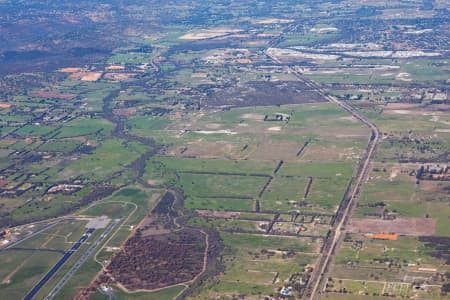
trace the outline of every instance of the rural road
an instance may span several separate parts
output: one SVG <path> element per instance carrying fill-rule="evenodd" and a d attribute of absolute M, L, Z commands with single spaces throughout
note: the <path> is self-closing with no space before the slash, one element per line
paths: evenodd
<path fill-rule="evenodd" d="M 377 126 L 369 120 L 360 114 L 352 107 L 348 104 L 340 101 L 331 96 L 325 94 L 320 89 L 315 89 L 324 96 L 331 102 L 335 103 L 351 114 L 360 121 L 370 128 L 371 132 L 371 136 L 366 150 L 365 157 L 361 160 L 356 177 L 356 181 L 352 187 L 350 198 L 347 204 L 341 207 L 341 211 L 337 212 L 335 222 L 330 234 L 324 245 L 324 253 L 311 278 L 310 285 L 310 300 L 319 299 L 320 286 L 324 286 L 328 276 L 329 267 L 333 259 L 339 244 L 345 233 L 345 226 L 350 219 L 354 208 L 358 200 L 362 188 L 371 170 L 371 164 L 376 155 L 376 151 L 381 139 L 381 133 Z"/>
<path fill-rule="evenodd" d="M 342 202 L 336 214 L 335 220 L 329 234 L 324 242 L 322 254 L 313 272 L 309 281 L 306 293 L 310 300 L 320 299 L 320 287 L 325 285 L 329 268 L 336 252 L 336 250 L 345 233 L 345 226 L 350 219 L 354 208 L 358 200 L 362 188 L 370 172 L 371 164 L 376 154 L 376 151 L 381 139 L 381 132 L 377 126 L 347 103 L 341 101 L 329 95 L 316 83 L 306 78 L 300 73 L 292 67 L 288 66 L 288 70 L 307 86 L 314 90 L 330 102 L 334 103 L 349 113 L 358 120 L 367 126 L 370 130 L 371 134 L 364 158 L 361 161 L 356 175 L 355 180 L 350 189 L 350 196 L 348 201 Z M 271 55 L 266 51 L 266 55 L 279 64 L 283 64 L 277 58 Z"/>
<path fill-rule="evenodd" d="M 331 233 L 324 242 L 324 251 L 310 279 L 309 286 L 310 300 L 319 299 L 320 286 L 326 285 L 324 281 L 328 278 L 329 267 L 333 259 L 339 244 L 345 233 L 345 226 L 350 219 L 354 208 L 358 200 L 362 188 L 370 172 L 371 164 L 375 156 L 381 137 L 381 132 L 377 126 L 347 103 L 340 101 L 333 97 L 327 94 L 315 83 L 302 77 L 298 72 L 292 70 L 294 74 L 308 86 L 314 89 L 329 101 L 336 104 L 345 110 L 369 128 L 371 132 L 371 136 L 366 151 L 365 156 L 361 161 L 356 176 L 356 180 L 352 187 L 349 201 L 344 205 L 340 207 L 340 211 L 336 212 L 336 217 L 334 225 L 331 229 Z"/>

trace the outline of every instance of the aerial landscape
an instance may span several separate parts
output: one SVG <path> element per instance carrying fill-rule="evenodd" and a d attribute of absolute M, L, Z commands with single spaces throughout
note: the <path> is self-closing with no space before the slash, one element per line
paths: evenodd
<path fill-rule="evenodd" d="M 323 300 L 450 299 L 450 0 L 274 0 L 120 0 L 0 0 L 0 299 L 148 299 L 152 300 L 293 299 Z"/>

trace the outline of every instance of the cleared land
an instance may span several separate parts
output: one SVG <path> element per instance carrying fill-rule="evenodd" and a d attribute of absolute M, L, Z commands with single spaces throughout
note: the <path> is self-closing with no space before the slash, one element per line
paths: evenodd
<path fill-rule="evenodd" d="M 357 219 L 353 218 L 348 226 L 348 232 L 371 233 L 395 233 L 400 235 L 419 236 L 429 236 L 434 235 L 435 231 L 436 221 L 432 219 L 420 218 L 398 218 L 394 220 L 387 220 L 361 219 Z"/>

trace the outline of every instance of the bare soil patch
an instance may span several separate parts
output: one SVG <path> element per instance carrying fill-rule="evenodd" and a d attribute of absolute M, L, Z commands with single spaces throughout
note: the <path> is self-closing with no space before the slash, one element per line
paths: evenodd
<path fill-rule="evenodd" d="M 169 234 L 172 230 L 165 228 L 159 224 L 157 218 L 156 218 L 152 216 L 148 216 L 143 219 L 139 225 L 139 229 L 143 237 L 159 235 L 165 234 Z"/>
<path fill-rule="evenodd" d="M 196 211 L 200 216 L 207 217 L 226 218 L 239 218 L 240 214 L 240 212 L 230 212 L 220 211 L 202 210 L 196 210 Z"/>
<path fill-rule="evenodd" d="M 275 24 L 279 23 L 280 24 L 285 24 L 294 22 L 296 20 L 290 19 L 283 19 L 273 18 L 270 18 L 266 19 L 258 20 L 251 22 L 254 24 L 262 25 Z"/>
<path fill-rule="evenodd" d="M 346 116 L 344 117 L 340 117 L 339 120 L 348 121 L 352 123 L 357 123 L 359 122 L 355 117 L 351 116 Z"/>
<path fill-rule="evenodd" d="M 362 155 L 362 151 L 359 150 L 352 147 L 339 147 L 335 145 L 319 145 L 312 143 L 307 146 L 304 150 L 302 155 L 302 159 L 308 161 L 320 161 L 341 160 L 354 159 L 357 157 Z"/>
<path fill-rule="evenodd" d="M 240 150 L 243 146 L 224 142 L 208 142 L 201 140 L 195 141 L 188 144 L 187 147 L 178 147 L 167 153 L 170 155 L 174 155 L 184 157 L 212 158 L 221 157 L 228 157 L 233 158 L 238 157 L 242 154 Z"/>
<path fill-rule="evenodd" d="M 70 100 L 76 97 L 76 94 L 66 93 L 53 92 L 43 91 L 37 91 L 30 93 L 31 98 L 32 97 L 44 98 L 59 99 L 66 100 Z"/>
<path fill-rule="evenodd" d="M 233 131 L 232 131 L 228 129 L 225 129 L 221 130 L 202 130 L 194 131 L 195 133 L 208 135 L 215 134 L 219 134 L 234 135 L 238 133 Z"/>
<path fill-rule="evenodd" d="M 292 62 L 317 60 L 321 61 L 328 60 L 336 60 L 341 56 L 329 54 L 324 54 L 308 52 L 299 51 L 292 49 L 269 48 L 267 52 L 269 55 L 275 58 L 279 61 L 286 63 Z"/>
<path fill-rule="evenodd" d="M 421 104 L 402 103 L 388 103 L 385 107 L 385 109 L 389 110 L 392 109 L 413 109 L 417 108 L 421 106 Z"/>
<path fill-rule="evenodd" d="M 348 227 L 348 231 L 354 233 L 395 233 L 399 235 L 416 236 L 431 236 L 435 234 L 436 221 L 429 218 L 398 218 L 393 220 L 371 219 L 352 219 Z"/>
<path fill-rule="evenodd" d="M 249 119 L 254 120 L 263 121 L 265 117 L 265 115 L 261 114 L 251 113 L 247 113 L 249 114 L 243 114 L 239 117 L 243 119 Z"/>
<path fill-rule="evenodd" d="M 104 75 L 104 79 L 115 81 L 121 81 L 126 80 L 132 78 L 136 76 L 136 73 L 107 73 L 105 74 Z"/>
<path fill-rule="evenodd" d="M 0 108 L 3 109 L 7 109 L 11 107 L 12 105 L 8 103 L 0 103 Z"/>
<path fill-rule="evenodd" d="M 251 155 L 252 159 L 261 160 L 297 160 L 297 153 L 302 146 L 302 145 L 295 142 L 283 141 L 268 140 L 260 144 L 259 144 L 257 149 Z"/>
<path fill-rule="evenodd" d="M 158 180 L 153 180 L 149 179 L 148 181 L 147 179 L 147 184 L 152 185 L 159 185 L 163 182 L 162 181 Z"/>
<path fill-rule="evenodd" d="M 425 106 L 421 104 L 399 103 L 390 103 L 386 105 L 383 111 L 384 114 L 393 115 L 399 114 L 408 115 L 415 115 L 424 116 L 429 115 L 435 117 L 435 121 L 440 121 L 436 115 L 444 115 L 448 114 L 448 110 L 450 109 L 450 105 L 431 105 Z"/>
<path fill-rule="evenodd" d="M 238 29 L 226 28 L 217 28 L 215 29 L 210 29 L 200 30 L 188 33 L 180 37 L 181 40 L 198 40 L 207 39 L 224 36 L 225 35 L 233 33 L 241 32 L 242 30 Z"/>
<path fill-rule="evenodd" d="M 89 72 L 85 74 L 81 77 L 82 82 L 83 81 L 96 81 L 102 76 L 102 72 Z"/>
<path fill-rule="evenodd" d="M 113 113 L 116 115 L 122 116 L 126 116 L 128 117 L 133 115 L 136 114 L 137 110 L 135 107 L 131 107 L 133 108 L 127 108 L 113 109 Z"/>
<path fill-rule="evenodd" d="M 213 64 L 228 64 L 232 63 L 247 64 L 252 62 L 251 58 L 250 60 L 251 54 L 248 49 L 238 48 L 227 48 L 225 49 L 217 49 L 209 51 L 203 59 L 205 62 Z"/>
<path fill-rule="evenodd" d="M 80 72 L 84 69 L 80 68 L 73 67 L 69 67 L 67 68 L 63 68 L 59 70 L 60 72 L 65 73 L 75 73 Z"/>
<path fill-rule="evenodd" d="M 81 79 L 84 75 L 86 73 L 82 72 L 71 72 L 70 76 L 68 77 L 72 80 L 81 80 Z"/>
<path fill-rule="evenodd" d="M 104 69 L 108 71 L 119 70 L 124 70 L 125 68 L 124 66 L 120 65 L 112 65 L 107 67 Z"/>
<path fill-rule="evenodd" d="M 191 78 L 206 78 L 208 77 L 208 73 L 195 72 L 197 73 L 192 73 Z"/>
<path fill-rule="evenodd" d="M 250 59 L 246 58 L 238 58 L 240 59 L 236 59 L 235 62 L 239 64 L 249 64 L 253 62 Z"/>

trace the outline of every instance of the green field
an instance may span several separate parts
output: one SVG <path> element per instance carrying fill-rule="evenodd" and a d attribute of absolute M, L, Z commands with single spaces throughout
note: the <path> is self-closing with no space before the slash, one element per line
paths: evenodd
<path fill-rule="evenodd" d="M 185 174 L 181 174 L 181 184 L 187 196 L 198 197 L 209 197 L 213 196 L 224 197 L 256 197 L 269 178 L 264 177 L 246 176 L 222 175 Z"/>
<path fill-rule="evenodd" d="M 172 287 L 153 292 L 130 293 L 126 293 L 118 289 L 114 289 L 114 294 L 121 299 L 132 300 L 136 299 L 141 300 L 170 300 L 174 299 L 177 295 L 185 289 L 185 287 L 181 285 Z M 104 299 L 104 296 L 98 299 Z"/>
<path fill-rule="evenodd" d="M 287 258 L 278 253 L 271 255 L 266 255 L 264 250 L 277 250 L 310 251 L 311 241 L 294 238 L 263 237 L 248 235 L 238 235 L 222 234 L 226 248 L 226 254 L 224 258 L 227 268 L 224 274 L 220 276 L 218 281 L 209 288 L 200 292 L 200 294 L 192 299 L 203 299 L 224 293 L 240 293 L 246 295 L 259 295 L 263 293 L 272 294 L 279 285 L 273 282 L 276 273 L 279 272 L 279 280 L 285 280 L 293 273 L 298 272 L 302 272 L 307 263 L 311 263 L 316 257 L 299 253 L 292 257 Z"/>
<path fill-rule="evenodd" d="M 172 157 L 155 157 L 151 159 L 153 163 L 162 163 L 166 168 L 180 172 L 186 171 L 201 172 L 215 172 L 234 173 L 257 174 L 272 174 L 277 165 L 277 161 L 264 161 L 242 160 L 230 160 L 208 159 L 180 158 Z"/>
<path fill-rule="evenodd" d="M 59 253 L 19 250 L 13 250 L 0 253 L 0 258 L 3 263 L 0 273 L 0 278 L 2 282 L 0 286 L 0 291 L 14 298 L 22 298 L 63 255 Z M 70 248 L 80 237 L 85 231 L 85 221 L 65 221 L 42 232 L 20 243 L 15 247 L 28 248 L 34 248 L 55 249 L 64 251 Z"/>
<path fill-rule="evenodd" d="M 65 178 L 71 178 L 81 176 L 95 180 L 103 180 L 110 176 L 115 172 L 120 171 L 140 155 L 145 152 L 146 148 L 144 145 L 138 142 L 128 142 L 118 139 L 111 139 L 103 141 L 100 146 L 93 151 L 92 155 L 82 156 L 80 159 L 70 163 L 59 175 Z M 95 168 L 91 168 L 94 164 Z"/>
<path fill-rule="evenodd" d="M 254 201 L 251 199 L 241 199 L 237 198 L 229 199 L 213 198 L 201 197 L 203 198 L 193 196 L 192 198 L 188 196 L 185 200 L 185 207 L 191 209 L 204 209 L 215 210 L 222 211 L 220 210 L 243 211 L 253 211 L 254 207 Z"/>
<path fill-rule="evenodd" d="M 279 299 L 281 286 L 292 287 L 292 299 L 306 299 L 305 288 L 324 248 L 324 239 L 340 221 L 335 215 L 348 187 L 357 187 L 348 219 L 426 218 L 437 223 L 431 237 L 400 236 L 394 241 L 372 239 L 362 234 L 350 234 L 347 222 L 340 229 L 345 240 L 337 243 L 336 254 L 323 277 L 328 284 L 320 299 L 380 300 L 389 297 L 417 299 L 449 299 L 449 295 L 439 295 L 442 285 L 449 284 L 450 270 L 446 248 L 450 242 L 450 183 L 447 179 L 450 148 L 448 29 L 448 1 L 258 1 L 201 1 L 197 0 L 110 2 L 95 6 L 87 0 L 58 2 L 0 0 L 0 192 L 0 247 L 4 243 L 3 230 L 10 227 L 15 239 L 43 227 L 49 218 L 67 218 L 59 224 L 21 242 L 16 250 L 0 251 L 0 298 L 20 299 L 81 236 L 89 219 L 105 216 L 119 221 L 114 229 L 57 294 L 58 299 L 84 298 L 78 293 L 90 285 L 119 250 L 124 252 L 124 242 L 133 234 L 159 239 L 165 233 L 200 231 L 206 236 L 206 260 L 201 277 L 197 269 L 184 274 L 185 260 L 179 259 L 180 274 L 198 279 L 152 292 L 125 293 L 116 282 L 108 282 L 118 299 L 174 299 L 184 291 L 188 300 Z M 36 298 L 43 299 L 103 230 L 99 228 L 42 289 Z M 367 177 L 355 182 L 371 139 L 371 121 L 379 128 L 381 137 Z M 143 260 L 154 254 L 162 264 L 178 262 L 156 244 L 143 250 Z M 163 278 L 156 285 L 153 278 L 174 276 L 167 270 L 147 279 L 143 286 L 166 286 Z M 417 175 L 423 167 L 447 170 L 435 177 Z M 107 299 L 97 285 L 87 299 Z M 348 112 L 328 95 L 354 108 Z M 132 259 L 140 259 L 139 249 Z"/>
<path fill-rule="evenodd" d="M 58 130 L 58 134 L 54 137 L 59 138 L 64 138 L 84 136 L 92 135 L 96 134 L 102 136 L 106 136 L 110 133 L 114 126 L 108 121 L 104 119 L 100 118 L 93 118 L 91 119 L 76 119 L 66 123 L 62 128 Z"/>

